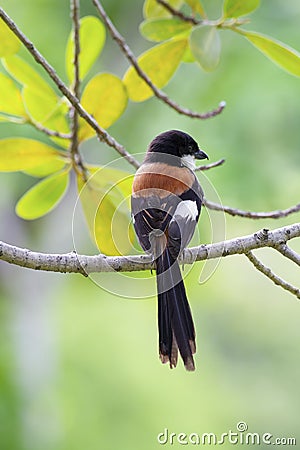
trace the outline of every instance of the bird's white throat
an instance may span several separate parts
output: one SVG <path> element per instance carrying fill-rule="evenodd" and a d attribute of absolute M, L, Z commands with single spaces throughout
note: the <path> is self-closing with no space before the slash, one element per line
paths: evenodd
<path fill-rule="evenodd" d="M 181 157 L 181 161 L 183 165 L 187 167 L 191 170 L 194 171 L 196 167 L 195 161 L 195 157 L 192 155 L 185 155 Z"/>

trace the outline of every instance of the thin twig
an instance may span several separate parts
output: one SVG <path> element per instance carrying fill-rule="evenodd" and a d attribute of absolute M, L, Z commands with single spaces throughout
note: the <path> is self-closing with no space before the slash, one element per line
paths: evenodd
<path fill-rule="evenodd" d="M 289 247 L 288 247 L 286 243 L 281 243 L 275 247 L 281 254 L 289 259 L 295 263 L 300 266 L 300 255 L 293 250 Z"/>
<path fill-rule="evenodd" d="M 172 7 L 169 3 L 164 0 L 156 0 L 156 2 L 160 4 L 169 12 L 175 17 L 177 17 L 181 20 L 190 23 L 194 25 L 206 25 L 226 29 L 230 28 L 236 31 L 239 31 L 235 28 L 250 22 L 249 18 L 230 18 L 228 21 L 223 18 L 216 20 L 209 20 L 205 19 L 197 20 L 192 16 L 188 16 Z"/>
<path fill-rule="evenodd" d="M 225 161 L 225 159 L 221 159 L 217 161 L 206 165 L 199 166 L 194 170 L 197 171 L 205 171 L 210 169 L 213 168 L 223 165 Z"/>
<path fill-rule="evenodd" d="M 73 86 L 73 91 L 76 98 L 80 101 L 80 68 L 79 64 L 80 46 L 80 39 L 79 34 L 80 30 L 79 17 L 79 0 L 71 0 L 71 14 L 73 26 L 74 53 L 73 58 L 74 77 Z M 79 118 L 78 113 L 73 104 L 70 109 L 70 117 L 72 136 L 70 148 L 70 153 L 74 164 L 79 167 L 85 180 L 87 180 L 87 174 L 79 150 L 78 132 L 79 126 Z"/>
<path fill-rule="evenodd" d="M 156 97 L 161 100 L 179 113 L 192 118 L 207 119 L 216 116 L 222 112 L 226 105 L 224 101 L 220 102 L 217 108 L 206 113 L 201 113 L 195 112 L 181 106 L 172 100 L 162 91 L 154 85 L 146 73 L 140 67 L 135 56 L 123 37 L 113 24 L 99 0 L 92 0 L 95 6 L 112 37 L 116 42 L 125 56 L 136 71 L 137 73 L 145 82 L 150 88 Z"/>
<path fill-rule="evenodd" d="M 72 138 L 72 137 L 71 133 L 63 133 L 53 130 L 49 129 L 45 127 L 41 124 L 36 122 L 30 121 L 29 123 L 33 126 L 38 130 L 51 137 L 56 137 L 67 140 Z"/>
<path fill-rule="evenodd" d="M 260 271 L 262 273 L 277 285 L 288 291 L 294 295 L 299 299 L 300 299 L 300 290 L 297 288 L 288 283 L 284 280 L 272 272 L 272 270 L 264 265 L 251 251 L 246 253 L 247 258 L 249 259 L 256 269 Z"/>
<path fill-rule="evenodd" d="M 198 20 L 194 17 L 192 16 L 188 16 L 177 10 L 173 8 L 170 4 L 163 0 L 156 0 L 156 2 L 160 4 L 168 11 L 174 16 L 179 18 L 183 21 L 190 23 L 191 23 L 194 25 L 198 25 L 202 24 L 203 21 L 202 20 Z"/>
<path fill-rule="evenodd" d="M 281 218 L 300 211 L 300 203 L 294 206 L 283 210 L 278 210 L 267 212 L 257 212 L 247 211 L 215 203 L 206 199 L 203 200 L 203 205 L 212 210 L 223 211 L 227 213 L 232 216 L 238 216 L 246 218 L 257 219 L 265 219 L 269 218 L 276 219 Z"/>
<path fill-rule="evenodd" d="M 55 70 L 35 47 L 31 41 L 27 38 L 14 22 L 0 6 L 0 16 L 5 23 L 24 45 L 37 62 L 43 67 L 55 84 L 62 93 L 76 109 L 81 117 L 96 131 L 98 138 L 114 149 L 132 165 L 136 168 L 139 168 L 139 163 L 131 154 L 127 152 L 123 145 L 117 142 L 106 130 L 99 126 L 97 122 L 82 106 L 76 96 L 72 93 L 58 76 Z"/>
<path fill-rule="evenodd" d="M 74 75 L 73 90 L 76 97 L 80 100 L 80 76 L 79 57 L 81 49 L 80 46 L 80 38 L 79 34 L 80 30 L 79 17 L 79 0 L 71 0 L 71 13 L 73 25 L 74 52 L 73 64 L 74 70 Z"/>
<path fill-rule="evenodd" d="M 107 257 L 101 254 L 93 256 L 79 255 L 73 252 L 65 254 L 48 254 L 33 252 L 27 249 L 23 249 L 0 241 L 0 259 L 12 264 L 37 270 L 51 271 L 65 273 L 83 273 L 87 274 L 95 272 L 128 271 L 135 271 L 148 270 L 153 268 L 152 258 L 146 255 L 120 256 Z M 180 261 L 183 264 L 191 264 L 197 261 L 219 258 L 232 255 L 249 253 L 251 250 L 264 247 L 271 247 L 275 248 L 278 242 L 284 242 L 294 238 L 300 237 L 300 223 L 269 231 L 265 230 L 246 236 L 236 238 L 222 242 L 198 246 L 198 247 L 189 248 L 185 250 Z"/>

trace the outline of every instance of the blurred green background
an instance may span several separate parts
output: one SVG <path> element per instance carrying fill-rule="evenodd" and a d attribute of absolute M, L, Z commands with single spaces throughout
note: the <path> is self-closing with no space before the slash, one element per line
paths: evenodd
<path fill-rule="evenodd" d="M 197 330 L 196 373 L 186 373 L 181 363 L 173 372 L 160 364 L 157 354 L 156 299 L 134 300 L 111 294 L 81 276 L 35 272 L 0 263 L 0 448 L 4 450 L 158 449 L 157 435 L 167 428 L 170 433 L 223 433 L 234 430 L 239 421 L 247 422 L 249 432 L 270 433 L 277 437 L 294 437 L 300 442 L 299 422 L 300 406 L 300 309 L 295 298 L 274 285 L 255 270 L 244 256 L 234 256 L 222 260 L 213 274 L 213 266 L 205 266 L 206 283 L 198 283 L 203 264 L 196 264 L 185 279 Z M 143 152 L 152 138 L 161 131 L 173 128 L 185 130 L 195 137 L 213 161 L 225 157 L 225 165 L 205 173 L 224 204 L 245 209 L 268 210 L 288 207 L 299 202 L 300 83 L 298 79 L 284 72 L 270 62 L 240 36 L 222 31 L 222 62 L 213 74 L 205 74 L 195 65 L 182 65 L 166 89 L 169 95 L 184 106 L 203 112 L 211 109 L 224 99 L 228 106 L 220 116 L 206 121 L 196 121 L 179 115 L 155 99 L 139 104 L 130 104 L 124 116 L 109 131 L 132 152 Z M 72 215 L 76 194 L 74 185 L 60 206 L 47 216 L 32 223 L 21 220 L 14 214 L 14 204 L 34 179 L 20 174 L 2 174 L 0 180 L 1 240 L 28 248 L 49 252 L 66 252 L 72 249 Z M 56 68 L 59 75 L 66 81 L 64 69 L 64 48 L 70 29 L 69 2 L 58 0 L 1 0 L 1 5 Z M 256 11 L 248 28 L 268 34 L 300 50 L 299 24 L 300 5 L 298 0 L 262 0 L 261 8 Z M 104 6 L 137 55 L 150 46 L 138 33 L 138 25 L 142 19 L 142 0 L 105 0 Z M 281 221 L 253 221 L 226 217 L 226 237 L 243 236 L 264 227 L 273 228 L 299 221 L 299 213 Z M 269 248 L 255 253 L 280 276 L 299 286 L 299 270 Z M 111 71 L 122 77 L 128 63 L 108 37 L 105 49 L 94 71 Z M 84 145 L 83 153 L 86 159 L 101 164 L 116 157 L 115 152 L 93 139 Z M 13 135 L 42 137 L 30 128 L 0 124 L 0 137 Z M 209 220 L 205 211 L 200 224 L 201 242 L 211 240 Z M 208 0 L 203 2 L 216 18 L 221 4 L 220 0 Z M 81 0 L 81 15 L 96 14 L 90 0 Z M 214 229 L 223 228 L 223 214 L 210 214 Z M 135 279 L 124 276 L 120 281 L 125 291 L 135 288 Z M 89 251 L 88 234 L 81 236 L 80 251 Z M 290 243 L 294 249 L 300 251 L 300 240 Z M 124 161 L 124 170 L 131 170 Z M 172 448 L 182 448 L 174 442 Z"/>

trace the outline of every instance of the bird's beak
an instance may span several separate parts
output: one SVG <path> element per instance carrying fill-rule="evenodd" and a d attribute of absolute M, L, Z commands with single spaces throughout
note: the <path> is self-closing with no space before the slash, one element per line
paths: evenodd
<path fill-rule="evenodd" d="M 209 159 L 208 155 L 203 151 L 199 148 L 198 147 L 198 151 L 195 153 L 194 154 L 195 158 L 198 159 Z"/>

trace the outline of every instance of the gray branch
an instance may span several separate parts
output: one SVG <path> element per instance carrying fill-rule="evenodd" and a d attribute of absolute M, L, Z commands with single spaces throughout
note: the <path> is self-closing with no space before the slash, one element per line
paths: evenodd
<path fill-rule="evenodd" d="M 190 23 L 193 25 L 197 25 L 204 24 L 208 21 L 203 20 L 199 20 L 192 16 L 188 16 L 179 11 L 174 8 L 167 2 L 163 0 L 155 0 L 158 1 L 156 2 L 160 4 L 169 12 L 175 17 L 177 17 L 183 21 Z"/>
<path fill-rule="evenodd" d="M 273 273 L 271 269 L 267 267 L 250 251 L 250 252 L 246 253 L 246 255 L 250 261 L 254 266 L 254 267 L 262 273 L 277 285 L 281 287 L 297 297 L 299 300 L 300 298 L 300 290 L 284 280 L 280 277 L 274 273 Z"/>
<path fill-rule="evenodd" d="M 74 79 L 73 84 L 73 92 L 78 101 L 80 100 L 80 88 L 79 67 L 80 45 L 79 32 L 80 28 L 79 21 L 79 0 L 71 0 L 71 4 L 70 6 L 71 10 L 71 14 L 73 25 L 74 54 L 73 57 Z M 72 130 L 71 155 L 78 154 L 78 117 L 78 113 L 73 105 L 71 108 L 71 128 Z"/>
<path fill-rule="evenodd" d="M 255 219 L 277 219 L 282 218 L 300 211 L 300 203 L 296 205 L 286 209 L 266 212 L 259 212 L 247 211 L 222 205 L 211 201 L 205 198 L 204 197 L 203 203 L 206 207 L 212 210 L 219 211 L 223 211 L 232 216 L 238 216 L 246 218 Z"/>
<path fill-rule="evenodd" d="M 277 246 L 276 245 L 276 250 L 278 250 L 281 254 L 295 263 L 300 266 L 300 255 L 293 250 L 289 247 L 288 247 L 286 243 L 282 243 Z"/>
<path fill-rule="evenodd" d="M 80 255 L 75 252 L 64 254 L 49 254 L 34 252 L 30 250 L 17 247 L 0 241 L 0 259 L 9 263 L 23 267 L 39 270 L 66 273 L 80 273 L 84 275 L 95 272 L 128 272 L 146 270 L 153 268 L 153 264 L 149 255 L 118 256 L 113 256 L 109 257 L 101 254 L 92 256 Z M 191 264 L 196 261 L 223 257 L 238 254 L 247 254 L 252 250 L 264 247 L 271 247 L 275 248 L 280 243 L 287 242 L 288 240 L 300 237 L 300 223 L 291 225 L 270 231 L 265 229 L 250 235 L 236 238 L 222 242 L 202 245 L 195 247 L 186 249 L 181 259 L 181 264 Z"/>

